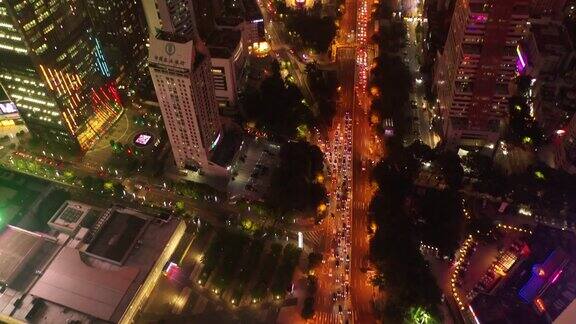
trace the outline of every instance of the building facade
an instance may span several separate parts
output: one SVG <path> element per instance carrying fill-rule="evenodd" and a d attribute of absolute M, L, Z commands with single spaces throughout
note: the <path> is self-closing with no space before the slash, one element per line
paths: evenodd
<path fill-rule="evenodd" d="M 573 115 L 570 119 L 568 124 L 562 130 L 558 130 L 557 133 L 558 138 L 554 142 L 554 166 L 571 174 L 576 174 L 576 115 Z"/>
<path fill-rule="evenodd" d="M 457 0 L 448 36 L 443 51 L 437 61 L 434 78 L 435 89 L 437 93 L 440 112 L 443 122 L 442 136 L 448 148 L 490 146 L 498 140 L 506 115 L 509 84 L 516 76 L 523 63 L 517 52 L 518 43 L 526 32 L 529 9 L 528 2 L 524 0 L 499 1 L 495 0 Z"/>
<path fill-rule="evenodd" d="M 195 24 L 201 39 L 205 41 L 215 32 L 216 28 L 215 19 L 216 9 L 215 5 L 215 1 L 196 0 L 192 0 L 195 13 Z"/>
<path fill-rule="evenodd" d="M 523 73 L 531 78 L 532 84 L 530 91 L 533 114 L 547 136 L 553 136 L 556 130 L 562 127 L 565 122 L 573 113 L 575 106 L 574 92 L 576 88 L 574 84 L 574 75 L 576 71 L 576 53 L 569 35 L 566 29 L 562 24 L 553 22 L 540 23 L 532 22 L 530 26 L 530 32 L 521 43 L 519 47 L 519 52 L 525 59 L 526 66 Z"/>
<path fill-rule="evenodd" d="M 32 134 L 43 143 L 56 142 L 75 149 L 87 150 L 102 133 L 114 122 L 121 112 L 120 99 L 113 83 L 109 82 L 110 70 L 99 40 L 93 35 L 93 28 L 82 2 L 78 0 L 56 0 L 48 2 L 40 2 L 28 0 L 0 0 L 0 81 L 10 96 L 15 101 L 26 124 Z"/>
<path fill-rule="evenodd" d="M 208 171 L 219 168 L 210 161 L 210 156 L 222 135 L 222 125 L 219 117 L 209 52 L 207 48 L 200 39 L 194 26 L 192 3 L 169 0 L 157 1 L 158 9 L 158 16 L 161 30 L 150 41 L 149 64 L 152 79 L 172 148 L 176 165 L 180 170 L 203 171 Z"/>
<path fill-rule="evenodd" d="M 208 40 L 208 46 L 211 58 L 212 70 L 214 81 L 216 98 L 221 113 L 226 114 L 233 113 L 238 99 L 238 93 L 243 82 L 243 73 L 246 61 L 247 50 L 242 41 L 241 32 L 237 30 L 224 29 L 214 32 L 212 37 Z"/>

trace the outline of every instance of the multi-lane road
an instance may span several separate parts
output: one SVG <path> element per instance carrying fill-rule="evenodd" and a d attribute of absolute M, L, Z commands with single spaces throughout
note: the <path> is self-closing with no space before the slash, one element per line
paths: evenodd
<path fill-rule="evenodd" d="M 373 143 L 374 137 L 368 121 L 367 113 L 369 105 L 369 101 L 366 92 L 367 79 L 369 74 L 370 50 L 370 43 L 371 30 L 370 26 L 371 14 L 369 9 L 373 5 L 371 0 L 358 0 L 357 4 L 356 31 L 356 67 L 355 76 L 356 98 L 352 113 L 353 119 L 353 156 L 352 197 L 353 201 L 352 208 L 352 266 L 351 281 L 352 317 L 354 323 L 374 323 L 375 319 L 372 307 L 372 303 L 374 296 L 374 288 L 370 283 L 367 274 L 363 271 L 365 267 L 363 263 L 369 252 L 369 245 L 367 233 L 368 226 L 367 222 L 368 208 L 372 195 L 370 180 L 371 162 L 374 158 L 373 154 L 379 151 Z"/>
<path fill-rule="evenodd" d="M 369 247 L 367 232 L 367 213 L 372 194 L 370 182 L 370 170 L 375 153 L 380 151 L 375 146 L 373 134 L 366 114 L 369 102 L 365 96 L 366 86 L 369 70 L 368 66 L 370 49 L 369 38 L 370 3 L 366 0 L 347 0 L 345 6 L 345 13 L 341 20 L 336 58 L 336 63 L 340 85 L 338 107 L 334 123 L 334 129 L 330 134 L 330 142 L 338 141 L 341 133 L 352 134 L 350 145 L 332 146 L 332 151 L 328 154 L 340 157 L 351 156 L 352 165 L 347 168 L 338 168 L 339 174 L 332 174 L 339 179 L 345 178 L 349 179 L 351 192 L 348 196 L 348 207 L 338 211 L 338 217 L 343 221 L 336 221 L 332 232 L 337 233 L 336 254 L 334 258 L 335 247 L 331 247 L 326 250 L 327 262 L 321 269 L 331 275 L 319 278 L 331 282 L 334 291 L 341 292 L 342 285 L 335 281 L 334 276 L 341 275 L 342 264 L 350 270 L 344 270 L 344 296 L 330 303 L 325 302 L 319 305 L 314 322 L 321 323 L 376 323 L 372 308 L 372 302 L 374 291 L 364 270 Z M 344 198 L 336 196 L 334 201 L 339 202 Z M 338 257 L 340 264 L 336 265 Z"/>

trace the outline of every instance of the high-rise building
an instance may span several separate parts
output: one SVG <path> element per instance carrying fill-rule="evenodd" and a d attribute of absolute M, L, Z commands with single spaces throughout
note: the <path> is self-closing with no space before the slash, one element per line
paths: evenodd
<path fill-rule="evenodd" d="M 107 82 L 110 72 L 99 41 L 93 34 L 91 23 L 80 0 L 55 0 L 47 2 L 28 0 L 0 0 L 0 80 L 10 97 L 15 101 L 26 124 L 32 134 L 43 142 L 58 142 L 72 148 L 88 149 L 119 115 L 121 109 L 117 92 L 113 84 Z"/>
<path fill-rule="evenodd" d="M 139 0 L 86 0 L 87 8 L 90 17 L 93 23 L 96 34 L 99 39 L 112 55 L 115 67 L 121 68 L 126 65 L 131 66 L 145 58 L 147 53 L 146 42 L 147 38 L 146 25 L 142 4 Z"/>
<path fill-rule="evenodd" d="M 531 4 L 530 12 L 533 17 L 538 18 L 544 17 L 559 18 L 561 17 L 566 6 L 567 0 L 531 0 L 530 6 Z"/>
<path fill-rule="evenodd" d="M 196 26 L 201 39 L 205 41 L 209 38 L 216 28 L 215 19 L 215 6 L 214 1 L 196 0 L 192 0 L 195 13 Z"/>
<path fill-rule="evenodd" d="M 547 22 L 541 23 L 533 21 L 530 26 L 530 31 L 520 44 L 518 49 L 526 64 L 523 74 L 529 76 L 532 80 L 530 89 L 532 114 L 547 136 L 554 136 L 554 132 L 563 125 L 573 112 L 576 102 L 573 94 L 576 87 L 573 80 L 576 73 L 576 53 L 568 32 L 561 23 L 553 22 Z"/>
<path fill-rule="evenodd" d="M 523 68 L 523 58 L 518 53 L 518 42 L 526 32 L 529 9 L 527 0 L 457 0 L 447 40 L 442 53 L 437 62 L 434 79 L 441 116 L 443 120 L 443 138 L 448 148 L 486 146 L 491 147 L 498 139 L 506 114 L 509 84 L 516 77 L 518 70 Z"/>
<path fill-rule="evenodd" d="M 222 127 L 219 117 L 211 66 L 209 51 L 200 39 L 195 28 L 193 7 L 191 1 L 159 0 L 157 4 L 157 18 L 149 17 L 148 21 L 156 21 L 158 32 L 150 39 L 149 66 L 156 93 L 172 148 L 175 161 L 178 168 L 182 170 L 208 170 L 218 167 L 210 161 L 211 154 L 222 136 Z"/>
<path fill-rule="evenodd" d="M 212 72 L 214 77 L 215 93 L 216 97 L 221 113 L 225 115 L 233 114 L 237 113 L 236 106 L 238 98 L 238 94 L 242 85 L 243 73 L 246 62 L 246 57 L 247 51 L 242 42 L 240 30 L 230 29 L 222 29 L 213 33 L 208 40 L 208 46 L 211 57 Z"/>

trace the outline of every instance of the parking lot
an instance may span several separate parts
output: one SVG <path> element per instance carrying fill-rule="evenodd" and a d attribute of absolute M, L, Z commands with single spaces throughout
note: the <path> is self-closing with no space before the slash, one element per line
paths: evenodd
<path fill-rule="evenodd" d="M 246 139 L 240 150 L 239 157 L 233 166 L 231 171 L 232 175 L 231 180 L 228 185 L 228 191 L 232 200 L 245 198 L 253 200 L 261 200 L 266 192 L 270 184 L 270 178 L 279 161 L 278 156 L 280 146 L 269 142 L 264 139 Z"/>

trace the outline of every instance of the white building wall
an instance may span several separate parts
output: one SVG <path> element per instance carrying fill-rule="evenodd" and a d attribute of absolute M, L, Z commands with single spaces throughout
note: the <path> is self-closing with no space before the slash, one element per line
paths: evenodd
<path fill-rule="evenodd" d="M 179 168 L 185 168 L 186 166 L 201 167 L 207 166 L 210 148 L 221 131 L 221 126 L 216 105 L 210 67 L 210 61 L 207 56 L 200 62 L 196 62 L 196 53 L 193 40 L 183 44 L 152 38 L 151 42 L 149 59 L 151 76 L 156 90 L 158 100 L 164 120 L 176 163 Z"/>

